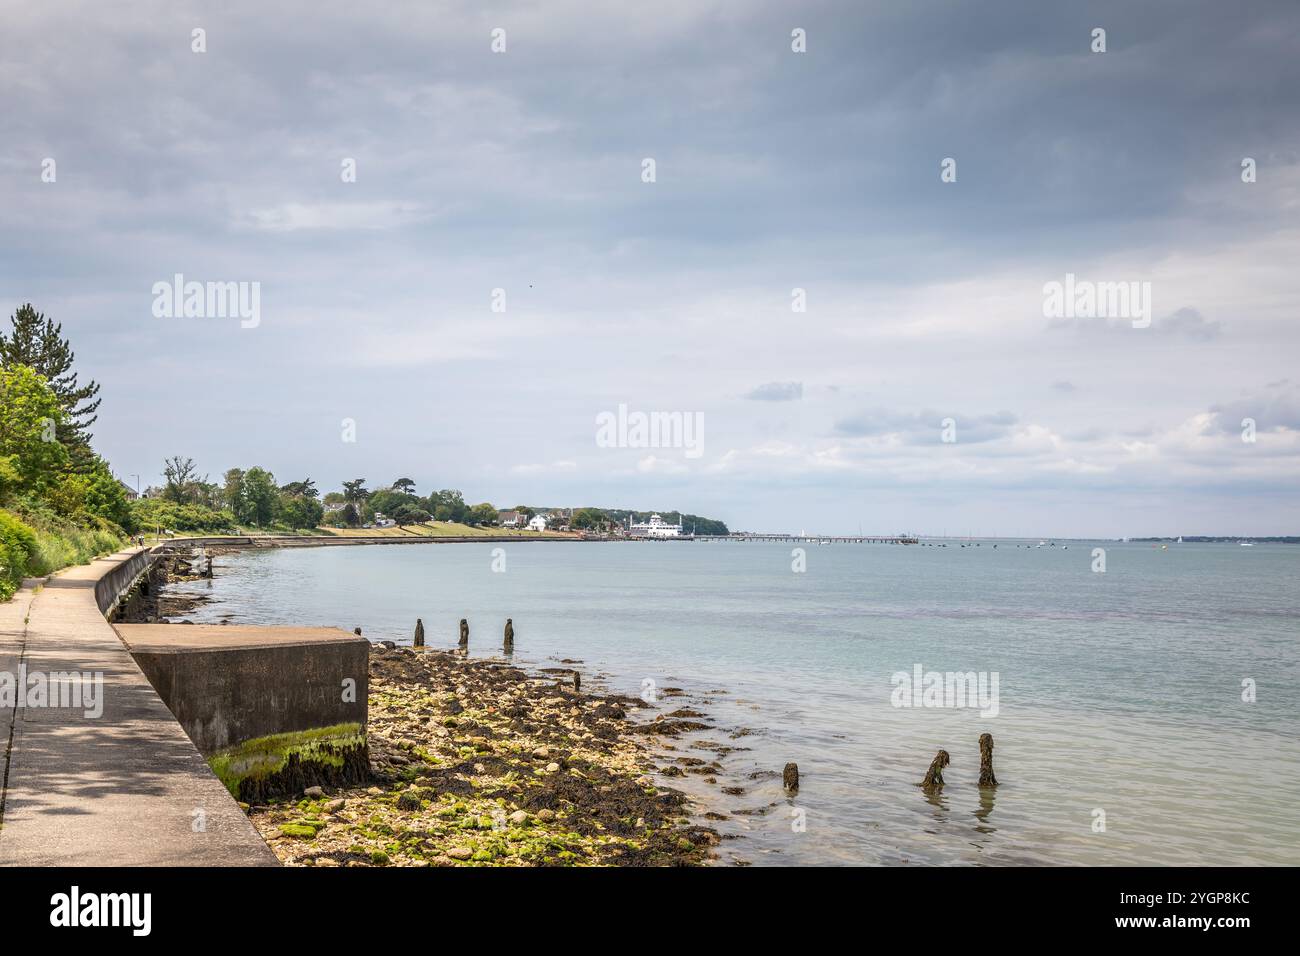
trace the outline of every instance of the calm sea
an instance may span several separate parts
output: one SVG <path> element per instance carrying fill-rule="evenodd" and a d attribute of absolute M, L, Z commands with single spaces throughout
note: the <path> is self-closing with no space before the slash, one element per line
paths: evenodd
<path fill-rule="evenodd" d="M 454 647 L 460 617 L 469 618 L 473 656 L 499 654 L 504 620 L 513 617 L 518 663 L 548 667 L 564 657 L 584 661 L 586 683 L 633 696 L 681 687 L 687 697 L 659 697 L 645 718 L 687 705 L 708 712 L 717 729 L 679 739 L 665 759 L 713 756 L 691 743 L 714 742 L 733 747 L 716 785 L 692 775 L 668 781 L 720 813 L 724 859 L 760 864 L 1298 864 L 1300 856 L 1300 547 L 1072 542 L 1042 548 L 1006 540 L 966 546 L 804 545 L 807 570 L 796 572 L 792 545 L 752 543 L 493 543 L 270 550 L 220 556 L 216 581 L 187 585 L 214 597 L 191 620 L 362 627 L 369 638 L 409 642 L 416 616 L 423 618 L 430 646 Z M 939 706 L 895 706 L 893 674 L 922 671 L 975 673 L 997 681 L 997 713 L 981 715 L 977 700 L 938 699 Z M 939 747 L 952 754 L 942 795 L 928 798 L 916 785 Z M 997 791 L 978 789 L 978 736 L 994 735 Z M 793 798 L 783 793 L 779 773 L 788 760 L 798 762 L 803 786 Z M 1105 547 L 1106 573 L 1094 573 L 1094 547 Z M 1243 682 L 1253 682 L 1255 701 L 1243 701 Z"/>

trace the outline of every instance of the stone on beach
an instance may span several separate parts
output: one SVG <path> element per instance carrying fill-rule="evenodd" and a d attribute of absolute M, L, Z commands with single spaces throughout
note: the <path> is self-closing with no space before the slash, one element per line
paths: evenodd
<path fill-rule="evenodd" d="M 786 791 L 792 793 L 797 792 L 799 788 L 799 772 L 797 764 L 793 762 L 790 762 L 785 765 L 783 772 L 783 786 Z"/>

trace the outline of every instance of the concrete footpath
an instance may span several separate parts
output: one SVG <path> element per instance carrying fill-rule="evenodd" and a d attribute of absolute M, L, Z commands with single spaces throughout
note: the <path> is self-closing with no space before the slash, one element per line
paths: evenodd
<path fill-rule="evenodd" d="M 45 705 L 16 707 L 6 700 L 0 709 L 0 865 L 137 866 L 277 865 L 276 859 L 151 686 L 101 612 L 95 586 L 141 549 L 132 549 L 58 574 L 37 590 L 24 590 L 0 607 L 0 676 L 25 674 L 30 689 L 35 675 L 102 672 L 102 682 L 77 695 L 75 682 L 52 680 L 50 687 L 73 688 L 76 700 L 48 701 Z"/>

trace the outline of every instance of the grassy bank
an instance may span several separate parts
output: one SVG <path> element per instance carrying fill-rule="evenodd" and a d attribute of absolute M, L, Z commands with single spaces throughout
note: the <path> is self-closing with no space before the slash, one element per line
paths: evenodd
<path fill-rule="evenodd" d="M 118 550 L 126 541 L 105 522 L 91 521 L 87 527 L 52 514 L 19 514 L 0 509 L 0 600 L 8 600 L 26 577 L 41 577 L 66 567 L 88 562 L 94 558 Z"/>

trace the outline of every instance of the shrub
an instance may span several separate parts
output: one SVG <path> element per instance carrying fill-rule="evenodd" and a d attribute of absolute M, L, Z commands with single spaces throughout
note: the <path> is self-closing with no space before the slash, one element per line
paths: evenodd
<path fill-rule="evenodd" d="M 9 512 L 0 510 L 0 600 L 8 600 L 21 584 L 22 579 L 27 576 L 34 564 L 38 553 L 38 541 L 35 531 Z"/>
<path fill-rule="evenodd" d="M 155 499 L 141 499 L 131 503 L 132 519 L 140 530 L 151 531 L 158 527 L 175 531 L 198 532 L 220 532 L 235 525 L 235 516 L 229 511 L 220 511 L 199 505 L 179 504 L 167 500 Z"/>

